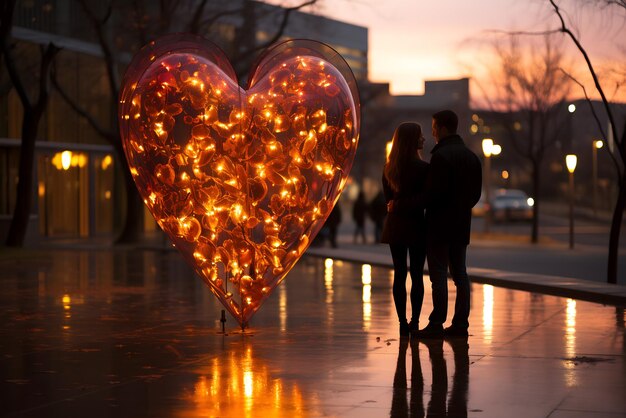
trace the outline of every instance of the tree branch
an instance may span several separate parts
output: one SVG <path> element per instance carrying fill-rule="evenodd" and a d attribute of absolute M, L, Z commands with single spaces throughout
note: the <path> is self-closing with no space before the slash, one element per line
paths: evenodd
<path fill-rule="evenodd" d="M 551 29 L 553 30 L 539 31 L 515 31 L 493 30 L 489 30 L 483 32 L 488 33 L 503 35 L 518 36 L 544 36 L 556 34 L 562 31 L 559 29 Z"/>
<path fill-rule="evenodd" d="M 117 98 L 119 95 L 119 78 L 115 66 L 115 61 L 112 49 L 107 40 L 104 31 L 104 24 L 111 14 L 112 5 L 110 2 L 104 19 L 98 19 L 93 12 L 87 5 L 86 0 L 78 0 L 81 5 L 83 10 L 93 25 L 100 45 L 104 55 L 106 68 L 108 76 L 110 92 L 113 98 Z"/>
<path fill-rule="evenodd" d="M 242 10 L 240 9 L 231 9 L 229 10 L 225 10 L 212 14 L 210 18 L 203 21 L 199 24 L 198 28 L 198 32 L 206 27 L 209 31 L 213 24 L 223 17 L 231 15 L 237 15 L 241 14 Z"/>
<path fill-rule="evenodd" d="M 180 0 L 159 0 L 160 7 L 159 32 L 161 34 L 169 32 L 171 25 L 175 10 L 179 7 Z"/>
<path fill-rule="evenodd" d="M 204 12 L 207 2 L 207 0 L 202 0 L 196 8 L 192 18 L 188 26 L 188 31 L 194 34 L 199 34 L 200 26 L 200 20 Z"/>
<path fill-rule="evenodd" d="M 273 44 L 277 42 L 284 33 L 284 31 L 288 23 L 291 13 L 307 6 L 315 4 L 317 0 L 310 0 L 302 3 L 300 5 L 287 8 L 284 9 L 283 14 L 282 20 L 280 24 L 278 29 L 272 38 L 259 46 L 256 50 L 264 49 Z"/>
<path fill-rule="evenodd" d="M 9 39 L 12 26 L 15 0 L 4 2 L 2 9 L 2 14 L 0 17 L 0 51 L 4 57 L 4 61 L 12 83 L 16 91 L 25 110 L 29 110 L 32 109 L 32 104 L 29 98 L 22 80 L 15 66 L 15 61 L 12 55 L 11 47 L 7 44 Z"/>
<path fill-rule="evenodd" d="M 235 61 L 239 61 L 243 57 L 247 56 L 258 51 L 263 50 L 277 42 L 284 33 L 289 20 L 289 18 L 292 12 L 299 10 L 307 6 L 315 4 L 318 0 L 308 0 L 296 6 L 285 8 L 283 10 L 283 14 L 280 25 L 274 34 L 274 36 L 267 41 L 251 48 L 243 52 L 238 54 Z"/>
<path fill-rule="evenodd" d="M 39 87 L 39 93 L 37 102 L 34 107 L 35 112 L 43 113 L 46 107 L 49 94 L 48 82 L 48 78 L 51 66 L 57 53 L 61 50 L 52 43 L 49 43 L 45 50 L 42 49 L 42 55 L 40 68 Z"/>
<path fill-rule="evenodd" d="M 613 137 L 617 144 L 623 161 L 626 161 L 626 150 L 624 149 L 624 145 L 618 135 L 617 129 L 611 109 L 610 109 L 608 101 L 602 88 L 594 68 L 586 51 L 572 31 L 567 28 L 565 21 L 558 6 L 555 2 L 555 0 L 549 0 L 555 11 L 561 23 L 561 31 L 569 36 L 583 56 L 594 81 L 596 89 L 600 95 L 608 117 L 611 124 L 611 128 L 613 135 Z"/>
<path fill-rule="evenodd" d="M 137 0 L 133 0 L 132 4 L 135 15 L 134 22 L 135 22 L 141 44 L 141 45 L 145 45 L 147 42 L 147 35 L 145 29 L 145 25 L 142 21 L 144 13 L 139 1 Z"/>
<path fill-rule="evenodd" d="M 591 100 L 584 85 L 569 73 L 561 68 L 561 72 L 567 76 L 571 80 L 575 83 L 582 89 L 583 93 L 598 127 L 603 138 L 606 139 L 607 137 L 601 122 L 591 102 Z"/>
<path fill-rule="evenodd" d="M 51 80 L 54 87 L 68 105 L 80 116 L 84 118 L 97 133 L 108 141 L 112 143 L 116 142 L 117 136 L 103 128 L 92 115 L 71 98 L 57 80 L 56 68 L 53 68 L 51 75 Z"/>

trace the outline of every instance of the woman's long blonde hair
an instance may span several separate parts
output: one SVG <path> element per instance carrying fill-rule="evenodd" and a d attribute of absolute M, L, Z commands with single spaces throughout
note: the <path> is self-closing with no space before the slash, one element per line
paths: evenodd
<path fill-rule="evenodd" d="M 400 180 L 411 162 L 420 157 L 419 152 L 421 145 L 422 129 L 418 123 L 410 122 L 404 122 L 399 125 L 394 133 L 392 141 L 392 146 L 389 157 L 384 169 L 384 175 L 394 191 L 398 193 L 400 186 Z"/>

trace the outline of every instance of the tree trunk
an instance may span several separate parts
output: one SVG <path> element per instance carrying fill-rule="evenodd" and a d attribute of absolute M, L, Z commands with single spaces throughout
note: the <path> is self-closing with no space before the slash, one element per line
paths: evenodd
<path fill-rule="evenodd" d="M 6 245 L 12 247 L 19 247 L 23 246 L 28 226 L 32 206 L 35 148 L 35 144 L 40 120 L 42 116 L 42 112 L 35 110 L 31 110 L 25 109 L 22 124 L 22 140 L 20 149 L 20 153 L 16 202 L 12 219 L 6 241 Z"/>
<path fill-rule="evenodd" d="M 610 232 L 609 250 L 607 274 L 607 283 L 617 284 L 617 276 L 618 270 L 617 266 L 620 234 L 624 211 L 626 208 L 626 170 L 623 175 L 618 197 L 613 214 Z"/>
<path fill-rule="evenodd" d="M 533 213 L 532 225 L 531 234 L 531 243 L 538 243 L 539 233 L 539 213 L 540 199 L 539 195 L 540 181 L 540 164 L 536 161 L 532 161 L 532 191 L 534 200 Z"/>
<path fill-rule="evenodd" d="M 126 192 L 126 216 L 121 233 L 117 238 L 115 244 L 126 243 L 138 243 L 144 234 L 143 229 L 143 216 L 144 212 L 143 208 L 144 204 L 138 192 L 127 163 L 120 139 L 115 144 L 116 153 L 120 159 Z"/>
<path fill-rule="evenodd" d="M 122 231 L 115 242 L 116 244 L 125 243 L 138 243 L 144 235 L 143 226 L 143 210 L 144 204 L 137 190 L 131 175 L 124 162 L 123 173 L 124 171 L 124 181 L 127 192 L 126 195 L 126 217 Z"/>

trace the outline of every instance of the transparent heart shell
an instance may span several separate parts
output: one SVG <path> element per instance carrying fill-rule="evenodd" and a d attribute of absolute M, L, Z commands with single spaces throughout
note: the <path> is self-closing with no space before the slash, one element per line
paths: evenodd
<path fill-rule="evenodd" d="M 124 78 L 119 111 L 121 134 L 128 164 L 140 194 L 157 222 L 183 256 L 243 328 L 302 255 L 323 225 L 346 183 L 358 144 L 360 113 L 356 82 L 346 62 L 329 46 L 310 40 L 293 40 L 277 45 L 263 54 L 250 73 L 247 90 L 239 87 L 235 74 L 223 52 L 215 45 L 200 37 L 177 34 L 158 39 L 144 47 L 134 58 Z"/>

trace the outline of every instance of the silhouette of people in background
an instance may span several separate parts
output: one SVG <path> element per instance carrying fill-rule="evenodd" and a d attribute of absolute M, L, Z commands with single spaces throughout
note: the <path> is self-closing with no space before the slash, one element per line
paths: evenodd
<path fill-rule="evenodd" d="M 384 223 L 381 242 L 389 244 L 394 269 L 393 284 L 393 298 L 399 322 L 399 332 L 401 337 L 407 337 L 412 333 L 419 331 L 419 319 L 424 295 L 423 270 L 426 254 L 426 228 L 423 209 L 413 209 L 405 211 L 397 210 L 388 213 Z M 428 172 L 428 164 L 421 159 L 420 151 L 423 147 L 424 139 L 420 125 L 412 122 L 406 122 L 399 125 L 394 133 L 391 151 L 383 171 L 382 184 L 386 203 L 398 199 L 408 199 L 416 196 L 423 191 Z M 410 296 L 412 316 L 410 324 L 407 322 L 406 307 L 407 252 L 410 258 L 411 290 Z"/>
<path fill-rule="evenodd" d="M 360 191 L 357 198 L 354 203 L 352 212 L 352 216 L 354 221 L 356 225 L 354 235 L 354 243 L 356 244 L 359 236 L 361 236 L 363 244 L 366 244 L 367 242 L 365 230 L 365 222 L 368 206 L 366 201 L 364 192 Z"/>
<path fill-rule="evenodd" d="M 375 239 L 374 242 L 378 244 L 381 240 L 383 227 L 385 219 L 387 214 L 387 210 L 385 198 L 384 194 L 381 189 L 376 195 L 369 205 L 369 215 L 373 222 L 375 227 L 374 230 Z"/>
<path fill-rule="evenodd" d="M 411 374 L 410 401 L 407 397 L 406 352 L 409 344 L 408 339 L 401 339 L 396 369 L 393 382 L 393 391 L 390 414 L 390 418 L 433 417 L 466 418 L 468 408 L 469 370 L 469 346 L 466 338 L 456 338 L 448 341 L 454 355 L 454 372 L 452 380 L 452 389 L 448 399 L 448 377 L 447 364 L 444 356 L 443 339 L 411 339 Z M 423 398 L 424 392 L 424 381 L 419 350 L 419 343 L 427 346 L 432 372 L 431 396 L 425 411 Z"/>
<path fill-rule="evenodd" d="M 337 248 L 337 237 L 338 227 L 341 222 L 342 218 L 341 208 L 340 207 L 339 202 L 337 202 L 327 219 L 325 225 L 328 229 L 328 237 L 332 248 Z"/>

